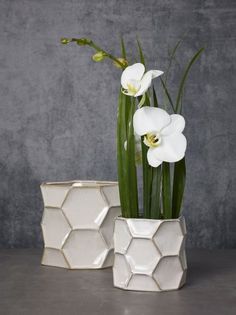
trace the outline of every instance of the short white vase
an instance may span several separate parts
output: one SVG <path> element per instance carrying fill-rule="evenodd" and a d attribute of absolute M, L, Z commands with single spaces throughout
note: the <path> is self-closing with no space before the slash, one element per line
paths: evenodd
<path fill-rule="evenodd" d="M 117 182 L 77 181 L 72 181 L 68 182 L 60 182 L 42 183 L 41 188 L 44 204 L 44 211 L 41 224 L 44 241 L 44 251 L 41 264 L 46 265 L 66 268 L 71 269 L 98 269 L 112 266 L 114 258 L 113 234 L 114 226 L 114 219 L 121 214 L 118 186 Z"/>
<path fill-rule="evenodd" d="M 113 278 L 114 286 L 126 290 L 149 291 L 166 291 L 178 289 L 184 285 L 186 278 L 187 267 L 185 250 L 186 228 L 184 216 L 177 219 L 163 220 L 141 219 L 127 219 L 119 217 L 115 219 L 114 242 L 115 257 L 113 269 Z"/>

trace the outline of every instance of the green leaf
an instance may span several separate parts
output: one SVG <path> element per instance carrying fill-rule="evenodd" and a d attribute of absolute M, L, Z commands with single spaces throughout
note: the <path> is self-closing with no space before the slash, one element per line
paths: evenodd
<path fill-rule="evenodd" d="M 154 87 L 153 88 L 153 103 L 154 107 L 158 107 L 158 102 L 156 94 Z"/>
<path fill-rule="evenodd" d="M 171 192 L 171 179 L 170 168 L 170 164 L 166 162 L 163 162 L 162 167 L 162 195 L 163 213 L 164 219 L 168 219 L 172 218 L 172 211 Z"/>
<path fill-rule="evenodd" d="M 142 155 L 143 175 L 143 209 L 144 217 L 146 218 L 150 218 L 151 214 L 151 201 L 152 183 L 152 172 L 153 168 L 150 166 L 147 160 L 147 155 L 148 147 L 143 143 L 144 137 L 142 137 Z M 146 92 L 145 105 L 146 106 L 150 106 L 150 100 L 148 95 Z"/>
<path fill-rule="evenodd" d="M 163 80 L 162 78 L 161 81 L 162 85 L 168 100 L 172 108 L 173 112 L 175 112 L 174 104 L 171 98 L 167 88 L 167 82 L 170 70 L 174 59 L 177 51 L 183 41 L 184 35 L 177 43 L 174 47 L 172 51 L 170 56 L 168 65 L 167 69 L 164 74 L 165 79 Z M 164 107 L 166 108 L 165 101 L 164 103 Z"/>
<path fill-rule="evenodd" d="M 137 38 L 137 42 L 140 59 L 140 61 L 145 67 L 145 59 L 141 45 L 139 40 Z"/>
<path fill-rule="evenodd" d="M 127 166 L 127 154 L 125 148 L 125 141 L 127 141 L 126 114 L 126 109 L 129 104 L 129 99 L 120 91 L 118 106 L 117 119 L 117 157 L 118 175 L 119 189 L 121 206 L 122 216 L 124 217 L 128 217 L 129 213 L 130 206 L 129 201 L 129 195 L 127 177 L 128 179 Z"/>
<path fill-rule="evenodd" d="M 151 216 L 151 202 L 152 182 L 152 168 L 148 163 L 147 158 L 147 154 L 148 148 L 143 142 L 143 136 L 142 139 L 142 145 L 141 143 L 142 149 L 142 156 L 143 176 L 143 213 L 145 218 L 150 218 Z M 139 53 L 140 61 L 145 67 L 145 60 L 142 48 L 140 43 L 138 39 L 137 40 L 138 49 Z M 145 98 L 145 106 L 150 106 L 150 100 L 147 92 Z M 140 103 L 141 99 L 142 98 L 138 98 Z"/>
<path fill-rule="evenodd" d="M 122 35 L 121 38 L 121 50 L 122 58 L 126 59 L 126 51 L 124 41 Z"/>
<path fill-rule="evenodd" d="M 166 85 L 167 81 L 169 73 L 170 70 L 175 56 L 178 49 L 181 45 L 184 39 L 184 36 L 182 36 L 182 38 L 177 42 L 172 51 L 169 59 L 169 63 L 166 71 L 165 72 L 165 83 Z"/>
<path fill-rule="evenodd" d="M 127 96 L 120 92 L 118 108 L 117 125 L 117 154 L 118 176 L 119 188 L 121 205 L 122 215 L 124 217 L 138 217 L 138 199 L 137 180 L 135 158 L 135 143 L 132 120 L 135 109 L 135 102 L 134 98 Z"/>
<path fill-rule="evenodd" d="M 150 217 L 153 219 L 159 219 L 161 215 L 161 203 L 160 205 L 161 197 L 161 166 L 160 166 L 156 168 L 152 168 L 152 180 L 150 208 Z M 154 87 L 153 88 L 153 105 L 154 107 L 158 107 L 158 102 L 156 94 Z"/>
<path fill-rule="evenodd" d="M 137 180 L 136 165 L 135 156 L 136 152 L 135 145 L 135 140 L 133 126 L 133 117 L 135 110 L 135 99 L 132 97 L 130 97 L 130 108 L 128 124 L 127 141 L 127 163 L 128 179 L 127 177 L 128 182 L 129 198 L 130 210 L 129 217 L 133 218 L 137 218 L 139 213 L 138 204 L 138 197 Z"/>
<path fill-rule="evenodd" d="M 175 112 L 175 109 L 174 104 L 171 97 L 169 91 L 168 93 L 168 89 L 166 85 L 166 84 L 162 78 L 160 78 L 163 88 L 168 99 L 173 111 Z"/>
<path fill-rule="evenodd" d="M 150 217 L 153 219 L 159 219 L 161 215 L 161 203 L 160 205 L 161 197 L 161 166 L 152 169 L 152 179 L 151 198 L 151 206 Z"/>
<path fill-rule="evenodd" d="M 153 169 L 148 163 L 147 158 L 147 154 L 148 148 L 143 142 L 143 136 L 142 138 L 142 153 L 143 173 L 143 214 L 145 218 L 151 218 L 151 204 L 152 184 L 152 173 Z"/>
<path fill-rule="evenodd" d="M 173 186 L 173 193 L 172 204 L 173 214 L 173 218 L 178 218 L 180 214 L 181 208 L 184 192 L 186 177 L 186 171 L 185 158 L 184 158 L 178 162 L 175 163 L 174 167 Z"/>
<path fill-rule="evenodd" d="M 183 92 L 184 86 L 190 70 L 192 66 L 197 60 L 200 56 L 201 54 L 204 50 L 204 48 L 202 48 L 197 51 L 197 52 L 192 58 L 188 64 L 185 70 L 182 78 L 180 84 L 178 91 L 175 108 L 175 113 L 180 114 L 182 110 L 181 101 L 181 97 Z"/>

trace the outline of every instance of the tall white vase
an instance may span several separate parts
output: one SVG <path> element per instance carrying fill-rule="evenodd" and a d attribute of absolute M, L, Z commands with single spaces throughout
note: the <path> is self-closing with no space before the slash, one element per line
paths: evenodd
<path fill-rule="evenodd" d="M 79 181 L 71 181 L 69 182 L 58 182 L 42 183 L 41 188 L 44 204 L 44 211 L 41 224 L 45 246 L 42 261 L 42 265 L 56 266 L 71 269 L 96 269 L 108 267 L 113 265 L 114 255 L 113 237 L 114 223 L 114 219 L 121 214 L 118 186 L 118 182 Z"/>
<path fill-rule="evenodd" d="M 114 286 L 126 290 L 151 291 L 163 291 L 176 290 L 183 286 L 186 280 L 187 265 L 186 261 L 185 248 L 186 229 L 184 217 L 177 219 L 163 220 L 141 219 L 127 219 L 119 217 L 115 219 L 114 239 L 115 259 L 113 269 L 113 276 Z"/>

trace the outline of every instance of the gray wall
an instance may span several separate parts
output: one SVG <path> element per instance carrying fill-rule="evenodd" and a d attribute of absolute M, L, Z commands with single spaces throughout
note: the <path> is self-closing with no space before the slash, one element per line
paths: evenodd
<path fill-rule="evenodd" d="M 185 97 L 185 116 L 187 120 L 186 134 L 189 142 L 187 155 L 188 177 L 184 208 L 188 226 L 188 247 L 236 247 L 236 208 L 235 125 L 236 106 L 235 101 L 235 54 L 236 2 L 232 0 L 197 0 L 133 0 L 117 1 L 113 0 L 99 1 L 77 0 L 0 0 L 0 164 L 1 171 L 0 192 L 0 247 L 35 247 L 42 246 L 40 223 L 42 212 L 42 203 L 39 187 L 41 181 L 75 179 L 116 179 L 115 129 L 116 125 L 116 107 L 120 73 L 107 62 L 96 64 L 90 61 L 91 49 L 82 47 L 59 45 L 60 36 L 87 36 L 116 54 L 119 50 L 119 35 L 123 34 L 130 52 L 135 53 L 134 42 L 137 34 L 144 45 L 150 68 L 166 69 L 168 51 L 187 30 L 186 40 L 177 59 L 176 70 L 171 77 L 170 86 L 174 94 L 182 63 L 191 57 L 198 48 L 205 45 L 206 51 L 192 71 Z"/>

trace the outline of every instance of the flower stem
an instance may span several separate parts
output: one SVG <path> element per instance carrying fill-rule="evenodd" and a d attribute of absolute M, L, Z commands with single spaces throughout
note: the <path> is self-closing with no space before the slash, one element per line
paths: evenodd
<path fill-rule="evenodd" d="M 109 58 L 118 64 L 119 64 L 122 69 L 126 68 L 126 65 L 125 65 L 117 58 L 108 52 L 103 49 L 92 41 L 87 39 L 85 46 L 86 45 L 87 45 L 96 50 L 97 51 L 102 52 Z M 73 38 L 69 41 L 79 43 L 80 39 L 74 38 Z"/>

